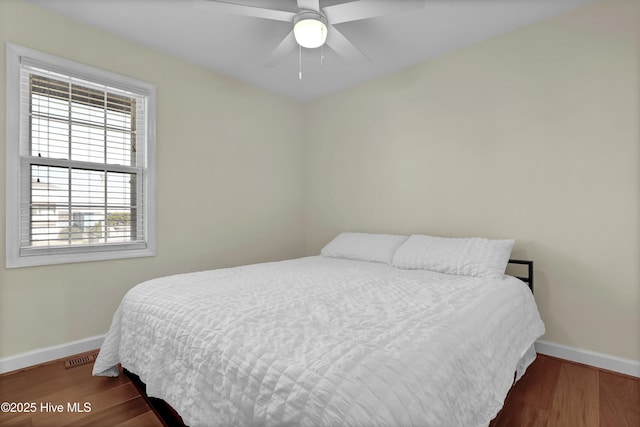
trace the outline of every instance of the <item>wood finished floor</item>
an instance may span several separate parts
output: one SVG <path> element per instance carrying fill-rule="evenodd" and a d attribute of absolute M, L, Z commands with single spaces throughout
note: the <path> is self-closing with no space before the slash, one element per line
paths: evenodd
<path fill-rule="evenodd" d="M 539 355 L 521 379 L 511 390 L 508 395 L 502 410 L 489 426 L 491 427 L 640 427 L 640 378 L 631 377 L 543 355 Z"/>
<path fill-rule="evenodd" d="M 503 409 L 490 426 L 495 427 L 640 427 L 640 379 L 626 376 L 546 356 L 540 354 L 525 375 L 509 393 Z M 64 361 L 56 361 L 0 376 L 0 402 L 35 402 L 38 406 L 36 413 L 22 414 L 0 413 L 0 426 L 47 426 L 92 426 L 151 427 L 163 425 L 136 388 L 126 376 L 122 375 L 118 378 L 91 377 L 92 363 L 68 369 L 64 369 Z M 82 413 L 66 413 L 67 402 L 91 403 L 91 411 Z M 53 414 L 40 411 L 39 404 L 47 402 L 65 405 L 65 412 Z"/>
<path fill-rule="evenodd" d="M 68 369 L 64 368 L 64 359 L 44 364 L 0 376 L 0 402 L 36 403 L 36 413 L 0 413 L 0 426 L 23 427 L 89 426 L 152 427 L 164 425 L 157 417 L 138 390 L 126 375 L 122 375 L 117 378 L 95 377 L 91 375 L 93 362 Z M 90 412 L 67 412 L 67 402 L 78 402 L 82 408 L 85 402 L 91 403 Z M 48 413 L 41 410 L 40 405 L 48 402 L 58 405 L 62 404 L 65 412 L 57 413 Z"/>

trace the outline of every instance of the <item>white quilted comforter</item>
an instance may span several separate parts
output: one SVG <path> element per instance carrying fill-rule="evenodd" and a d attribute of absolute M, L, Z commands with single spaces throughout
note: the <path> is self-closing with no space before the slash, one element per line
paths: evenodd
<path fill-rule="evenodd" d="M 531 294 L 525 284 L 511 277 L 490 280 L 394 268 L 389 265 L 319 257 L 253 265 L 158 278 L 136 286 L 127 293 L 116 312 L 94 368 L 94 375 L 117 375 L 117 363 L 140 376 L 150 396 L 162 398 L 180 413 L 187 425 L 196 426 L 486 426 L 499 411 L 518 369 L 521 373 L 532 360 L 523 357 L 545 329 Z"/>

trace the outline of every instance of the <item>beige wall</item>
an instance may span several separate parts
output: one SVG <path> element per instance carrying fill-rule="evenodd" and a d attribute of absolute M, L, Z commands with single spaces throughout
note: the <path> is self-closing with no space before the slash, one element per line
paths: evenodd
<path fill-rule="evenodd" d="M 298 104 L 96 30 L 62 18 L 17 0 L 0 0 L 0 138 L 3 142 L 0 154 L 0 263 L 4 267 L 5 165 L 5 42 L 10 42 L 157 84 L 157 243 L 157 256 L 152 258 L 17 269 L 0 269 L 0 358 L 105 333 L 121 297 L 132 286 L 142 280 L 167 274 L 300 256 L 304 249 L 301 187 L 302 159 L 300 112 Z"/>
<path fill-rule="evenodd" d="M 516 237 L 515 256 L 536 260 L 536 299 L 548 330 L 544 340 L 640 361 L 639 210 L 639 119 L 640 9 L 637 1 L 599 3 L 316 101 L 307 106 L 307 128 L 306 224 L 307 254 L 315 253 L 340 230 L 467 236 Z"/>
<path fill-rule="evenodd" d="M 11 42 L 152 82 L 158 86 L 158 254 L 153 258 L 7 270 L 0 268 L 0 357 L 105 333 L 121 296 L 137 282 L 164 274 L 314 254 L 339 231 L 353 230 L 462 236 L 516 237 L 515 256 L 536 260 L 536 298 L 548 330 L 545 340 L 640 361 L 639 134 L 639 10 L 638 1 L 605 1 L 308 104 L 300 105 L 13 0 L 0 2 L 0 43 Z M 4 152 L 0 149 L 0 223 L 4 220 Z M 0 139 L 4 139 L 4 82 L 0 86 Z M 204 228 L 176 227 L 185 219 Z M 0 67 L 0 81 L 4 81 L 4 66 Z M 0 227 L 0 241 L 4 242 L 4 227 Z"/>

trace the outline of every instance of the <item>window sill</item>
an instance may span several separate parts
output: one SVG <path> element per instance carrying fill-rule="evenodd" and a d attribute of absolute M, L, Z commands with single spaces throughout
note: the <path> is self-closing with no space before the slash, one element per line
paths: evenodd
<path fill-rule="evenodd" d="M 135 249 L 103 250 L 81 251 L 65 253 L 50 253 L 53 251 L 38 251 L 39 253 L 31 255 L 14 256 L 8 255 L 6 262 L 6 268 L 12 268 L 29 267 L 49 265 L 99 261 L 122 259 L 148 257 L 155 256 L 155 249 L 147 247 L 148 248 Z"/>

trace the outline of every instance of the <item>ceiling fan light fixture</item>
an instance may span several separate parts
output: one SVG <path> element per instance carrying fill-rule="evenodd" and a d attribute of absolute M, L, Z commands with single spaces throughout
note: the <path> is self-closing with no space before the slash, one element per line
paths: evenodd
<path fill-rule="evenodd" d="M 293 32 L 297 43 L 301 46 L 307 48 L 316 48 L 322 46 L 326 42 L 327 34 L 327 22 L 325 17 L 319 13 L 311 11 L 303 12 L 296 16 Z"/>

